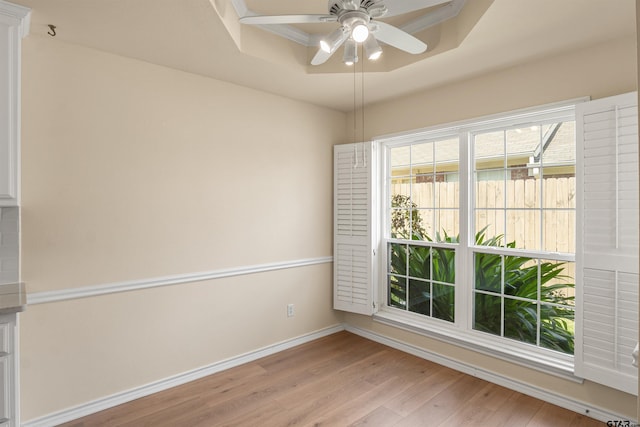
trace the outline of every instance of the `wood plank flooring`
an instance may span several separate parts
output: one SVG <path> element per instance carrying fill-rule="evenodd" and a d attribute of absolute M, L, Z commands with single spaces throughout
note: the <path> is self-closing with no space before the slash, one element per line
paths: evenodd
<path fill-rule="evenodd" d="M 187 427 L 208 426 L 399 426 L 537 426 L 601 426 L 605 424 L 595 420 L 371 341 L 347 332 L 340 332 L 223 372 L 67 423 L 66 427 L 113 426 L 183 426 Z"/>

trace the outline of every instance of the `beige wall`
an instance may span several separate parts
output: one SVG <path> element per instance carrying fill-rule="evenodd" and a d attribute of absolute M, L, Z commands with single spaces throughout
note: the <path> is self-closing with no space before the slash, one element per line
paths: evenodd
<path fill-rule="evenodd" d="M 332 146 L 344 140 L 346 114 L 209 79 L 32 35 L 23 44 L 22 235 L 22 278 L 31 293 L 332 255 Z M 30 306 L 20 319 L 22 417 L 24 421 L 142 385 L 340 323 L 340 314 L 331 310 L 331 263 L 306 267 L 55 303 Z M 296 304 L 296 317 L 286 318 L 286 304 Z"/>
<path fill-rule="evenodd" d="M 371 106 L 365 110 L 365 135 L 368 139 L 378 136 L 396 133 L 498 113 L 581 97 L 590 96 L 594 99 L 635 90 L 637 82 L 636 69 L 636 36 L 624 38 L 516 66 L 445 86 Z M 347 123 L 353 123 L 352 112 Z M 365 87 L 365 92 L 376 89 Z M 353 131 L 347 134 L 352 139 Z"/>
<path fill-rule="evenodd" d="M 599 98 L 636 90 L 638 86 L 636 39 L 635 35 L 628 38 L 616 40 L 557 56 L 542 59 L 436 89 L 372 106 L 366 112 L 366 133 L 369 138 L 381 135 L 390 134 L 502 112 L 585 96 Z M 586 381 L 581 385 L 504 362 L 431 339 L 374 322 L 370 318 L 351 314 L 345 316 L 346 323 L 415 345 L 456 360 L 484 369 L 606 409 L 613 413 L 636 418 L 637 397 Z"/>

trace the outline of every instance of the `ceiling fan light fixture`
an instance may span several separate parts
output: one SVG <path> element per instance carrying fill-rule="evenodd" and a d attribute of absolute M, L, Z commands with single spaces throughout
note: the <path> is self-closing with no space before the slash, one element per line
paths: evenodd
<path fill-rule="evenodd" d="M 354 41 L 358 43 L 361 43 L 365 41 L 369 36 L 369 30 L 366 24 L 364 23 L 359 23 L 355 25 L 354 25 L 352 29 L 351 35 Z"/>
<path fill-rule="evenodd" d="M 372 33 L 377 41 L 414 55 L 421 54 L 427 50 L 427 45 L 422 41 L 405 30 L 380 20 L 379 18 L 396 16 L 434 6 L 452 2 L 452 0 L 328 0 L 328 14 L 254 15 L 247 8 L 245 16 L 238 19 L 241 24 L 262 26 L 279 25 L 285 27 L 290 24 L 304 24 L 337 23 L 340 27 L 326 36 L 319 38 L 315 35 L 308 34 L 306 40 L 317 40 L 320 48 L 310 61 L 312 65 L 319 65 L 325 63 L 349 38 L 358 44 L 364 44 Z M 379 46 L 373 46 L 373 40 L 366 53 L 363 45 L 363 57 L 374 60 L 380 56 Z M 300 41 L 302 35 L 298 32 L 292 33 L 296 29 L 287 29 L 285 34 L 279 30 L 274 32 L 291 40 Z M 440 23 L 444 19 L 438 14 L 445 9 L 442 7 L 433 13 L 433 23 Z M 462 3 L 466 0 L 454 0 Z"/>
<path fill-rule="evenodd" d="M 368 60 L 375 60 L 379 59 L 382 53 L 382 49 L 378 43 L 373 35 L 371 35 L 364 41 L 364 47 Z"/>
<path fill-rule="evenodd" d="M 351 66 L 358 62 L 357 49 L 357 44 L 353 38 L 350 38 L 345 42 L 343 61 L 346 65 Z"/>
<path fill-rule="evenodd" d="M 344 36 L 344 32 L 342 27 L 337 29 L 324 38 L 320 40 L 320 48 L 327 53 L 331 54 L 336 50 L 342 41 Z"/>

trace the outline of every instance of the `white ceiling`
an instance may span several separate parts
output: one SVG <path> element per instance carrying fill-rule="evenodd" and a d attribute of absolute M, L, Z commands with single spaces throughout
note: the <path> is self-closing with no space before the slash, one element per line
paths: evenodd
<path fill-rule="evenodd" d="M 231 0 L 10 0 L 33 9 L 30 36 L 49 37 L 47 24 L 57 25 L 55 41 L 67 42 L 198 74 L 344 111 L 353 108 L 353 71 L 345 67 L 343 72 L 318 72 L 307 65 L 308 57 L 316 52 L 266 32 L 234 23 L 236 16 Z M 474 6 L 474 2 L 487 1 L 490 6 L 456 48 L 432 55 L 426 54 L 414 63 L 386 72 L 372 72 L 365 75 L 365 103 L 377 102 L 546 56 L 635 34 L 635 0 L 492 0 L 467 0 L 466 8 Z M 248 6 L 263 14 L 292 13 L 326 13 L 327 0 L 245 0 Z M 260 58 L 248 49 L 239 49 L 226 26 L 233 32 L 251 32 L 246 37 L 257 35 L 277 48 Z"/>

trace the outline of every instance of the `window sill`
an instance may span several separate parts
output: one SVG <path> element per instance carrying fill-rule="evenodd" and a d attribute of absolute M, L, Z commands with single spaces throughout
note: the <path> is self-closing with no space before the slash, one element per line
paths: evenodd
<path fill-rule="evenodd" d="M 565 355 L 543 349 L 534 348 L 535 352 L 527 345 L 515 342 L 504 343 L 502 338 L 497 339 L 488 334 L 475 331 L 463 331 L 454 326 L 440 325 L 436 322 L 428 322 L 421 319 L 416 319 L 413 315 L 397 312 L 392 309 L 384 311 L 384 309 L 373 315 L 374 321 L 390 326 L 401 329 L 451 344 L 489 356 L 577 383 L 583 383 L 583 379 L 575 376 L 573 356 Z"/>

